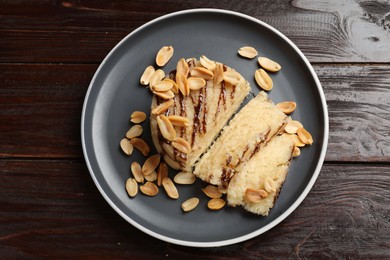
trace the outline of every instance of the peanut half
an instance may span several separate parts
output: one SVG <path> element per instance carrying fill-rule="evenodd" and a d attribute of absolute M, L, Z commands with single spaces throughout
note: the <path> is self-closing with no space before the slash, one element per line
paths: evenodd
<path fill-rule="evenodd" d="M 190 90 L 198 90 L 206 86 L 206 82 L 203 78 L 197 77 L 190 77 L 187 79 L 187 83 Z"/>
<path fill-rule="evenodd" d="M 266 70 L 272 72 L 276 72 L 280 70 L 281 68 L 280 64 L 268 58 L 264 57 L 259 57 L 258 60 L 259 65 Z"/>
<path fill-rule="evenodd" d="M 290 134 L 295 134 L 299 128 L 303 127 L 303 126 L 299 121 L 293 120 L 289 122 L 288 122 L 284 129 L 284 131 Z"/>
<path fill-rule="evenodd" d="M 175 81 L 171 79 L 166 77 L 167 78 L 165 78 L 161 81 L 165 82 L 169 82 L 173 84 L 172 85 L 171 91 L 175 94 L 177 94 L 179 91 L 178 87 Z"/>
<path fill-rule="evenodd" d="M 195 197 L 194 197 L 192 198 L 191 198 L 187 200 L 182 203 L 181 207 L 184 212 L 188 212 L 192 210 L 197 207 L 197 206 L 199 203 L 199 199 Z"/>
<path fill-rule="evenodd" d="M 189 72 L 189 68 L 188 64 L 184 58 L 182 58 L 178 61 L 176 69 L 176 73 L 180 73 L 182 74 L 186 77 L 188 76 Z"/>
<path fill-rule="evenodd" d="M 128 138 L 123 138 L 120 142 L 120 146 L 123 152 L 127 155 L 131 155 L 133 151 L 133 147 L 134 148 L 130 141 L 130 140 L 126 139 Z"/>
<path fill-rule="evenodd" d="M 134 161 L 131 165 L 131 171 L 134 178 L 138 183 L 143 183 L 144 181 L 144 176 L 142 172 L 141 165 L 137 162 Z"/>
<path fill-rule="evenodd" d="M 159 127 L 161 133 L 164 138 L 170 141 L 174 140 L 176 136 L 176 132 L 172 124 L 169 119 L 165 116 L 164 115 L 161 115 L 157 116 L 157 123 Z"/>
<path fill-rule="evenodd" d="M 156 84 L 161 81 L 162 81 L 162 80 L 165 76 L 165 72 L 163 70 L 159 69 L 158 69 L 150 76 L 149 83 L 149 87 L 151 88 Z"/>
<path fill-rule="evenodd" d="M 154 183 L 150 182 L 146 182 L 144 185 L 140 186 L 140 189 L 142 193 L 148 196 L 156 196 L 158 193 L 158 188 Z"/>
<path fill-rule="evenodd" d="M 158 165 L 157 174 L 157 185 L 160 186 L 162 185 L 162 180 L 166 177 L 168 177 L 168 167 L 166 163 L 165 162 L 161 162 L 159 166 Z"/>
<path fill-rule="evenodd" d="M 299 138 L 304 144 L 311 145 L 313 143 L 313 139 L 311 135 L 305 128 L 302 127 L 297 130 L 297 134 Z"/>
<path fill-rule="evenodd" d="M 163 80 L 155 84 L 151 87 L 152 91 L 160 92 L 164 92 L 172 89 L 173 85 L 173 83 L 169 81 Z"/>
<path fill-rule="evenodd" d="M 293 157 L 298 157 L 301 153 L 300 148 L 299 148 L 295 146 L 294 147 L 292 154 Z"/>
<path fill-rule="evenodd" d="M 213 81 L 214 85 L 217 85 L 223 81 L 224 77 L 223 64 L 219 63 L 217 63 L 216 66 L 214 73 L 214 77 Z"/>
<path fill-rule="evenodd" d="M 195 175 L 190 172 L 180 172 L 176 174 L 173 180 L 174 180 L 175 183 L 180 184 L 187 185 L 189 184 L 193 184 L 196 180 L 196 179 Z"/>
<path fill-rule="evenodd" d="M 147 117 L 145 113 L 141 111 L 135 111 L 131 114 L 130 119 L 130 121 L 133 123 L 137 124 L 141 123 L 146 120 L 146 116 Z"/>
<path fill-rule="evenodd" d="M 181 138 L 175 138 L 172 142 L 172 146 L 182 153 L 187 154 L 191 152 L 191 146 L 185 139 Z"/>
<path fill-rule="evenodd" d="M 143 131 L 143 129 L 141 125 L 135 125 L 129 129 L 126 134 L 126 138 L 131 139 L 142 135 Z"/>
<path fill-rule="evenodd" d="M 177 189 L 173 182 L 172 181 L 169 177 L 164 177 L 162 181 L 162 184 L 168 196 L 173 199 L 177 199 L 179 198 L 179 194 Z"/>
<path fill-rule="evenodd" d="M 155 155 L 150 156 L 144 163 L 142 167 L 142 172 L 144 176 L 151 174 L 157 167 L 159 165 L 160 161 L 161 158 L 159 154 L 155 154 Z"/>
<path fill-rule="evenodd" d="M 138 185 L 135 179 L 133 178 L 129 178 L 126 182 L 126 186 L 125 184 L 126 190 L 127 192 L 130 197 L 135 197 L 137 195 L 138 191 Z"/>
<path fill-rule="evenodd" d="M 171 46 L 163 46 L 158 52 L 156 56 L 156 64 L 161 67 L 166 65 L 169 60 L 170 60 L 173 55 L 174 51 L 174 48 Z"/>
<path fill-rule="evenodd" d="M 255 71 L 255 79 L 257 84 L 263 89 L 267 91 L 271 90 L 273 86 L 273 82 L 269 75 L 262 69 L 259 69 Z"/>
<path fill-rule="evenodd" d="M 233 70 L 229 70 L 225 72 L 223 72 L 223 80 L 228 83 L 229 83 L 234 86 L 238 85 L 239 81 L 240 83 L 241 78 L 237 72 Z"/>
<path fill-rule="evenodd" d="M 145 180 L 151 182 L 153 182 L 157 180 L 157 175 L 156 171 L 153 171 L 151 174 L 144 176 Z"/>
<path fill-rule="evenodd" d="M 140 79 L 140 83 L 145 86 L 149 84 L 151 76 L 152 76 L 155 71 L 154 67 L 152 66 L 148 66 L 143 73 Z"/>
<path fill-rule="evenodd" d="M 212 80 L 214 77 L 214 73 L 212 71 L 202 67 L 194 67 L 190 69 L 190 73 L 192 77 L 198 77 L 202 78 L 206 80 Z"/>
<path fill-rule="evenodd" d="M 204 55 L 202 55 L 199 60 L 202 66 L 211 71 L 214 71 L 216 67 L 216 65 L 215 61 L 213 61 L 209 59 Z"/>
<path fill-rule="evenodd" d="M 150 151 L 150 147 L 148 145 L 143 139 L 139 138 L 132 138 L 130 141 L 131 144 L 140 152 L 145 156 L 147 156 L 148 155 Z"/>
<path fill-rule="evenodd" d="M 175 95 L 174 94 L 172 91 L 173 90 L 169 90 L 167 91 L 160 92 L 158 91 L 153 91 L 154 94 L 166 100 L 174 98 Z"/>
<path fill-rule="evenodd" d="M 296 108 L 296 103 L 293 101 L 284 101 L 286 102 L 281 102 L 275 105 L 281 110 L 281 111 L 288 115 L 292 113 Z"/>
<path fill-rule="evenodd" d="M 188 127 L 189 125 L 189 119 L 185 117 L 176 115 L 171 115 L 167 117 L 172 124 L 173 125 L 181 127 Z"/>
<path fill-rule="evenodd" d="M 215 198 L 219 198 L 223 195 L 222 194 L 218 189 L 218 187 L 211 185 L 209 185 L 202 189 L 202 190 L 205 194 L 207 196 L 210 198 L 215 199 Z"/>
<path fill-rule="evenodd" d="M 210 210 L 218 210 L 222 209 L 225 206 L 226 202 L 226 201 L 220 198 L 214 198 L 210 200 L 209 201 L 207 205 Z"/>
<path fill-rule="evenodd" d="M 247 58 L 252 59 L 258 55 L 258 53 L 256 49 L 250 46 L 243 46 L 245 47 L 241 47 L 238 51 L 238 54 L 243 57 Z"/>
<path fill-rule="evenodd" d="M 180 92 L 185 96 L 189 95 L 190 91 L 190 89 L 188 85 L 187 77 L 183 74 L 178 72 L 177 74 L 176 72 L 176 83 Z"/>
<path fill-rule="evenodd" d="M 245 199 L 246 199 L 250 202 L 256 203 L 261 201 L 262 199 L 267 197 L 268 195 L 268 193 L 264 190 L 257 190 L 249 188 L 248 187 L 245 191 Z"/>
<path fill-rule="evenodd" d="M 172 99 L 170 99 L 160 104 L 156 107 L 152 109 L 152 114 L 157 115 L 159 115 L 165 112 L 174 104 L 174 100 Z"/>

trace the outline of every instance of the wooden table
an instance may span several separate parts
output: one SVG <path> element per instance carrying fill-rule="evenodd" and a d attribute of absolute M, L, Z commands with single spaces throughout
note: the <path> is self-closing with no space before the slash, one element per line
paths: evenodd
<path fill-rule="evenodd" d="M 204 0 L 182 1 L 47 1 L 5 0 L 0 2 L 0 252 L 0 258 L 83 257 L 103 257 L 134 258 L 147 257 L 248 258 L 316 258 L 367 259 L 390 258 L 390 3 L 385 0 L 257 0 L 209 1 Z M 80 120 L 82 105 L 90 81 L 101 60 L 123 37 L 144 23 L 162 15 L 175 11 L 202 7 L 219 8 L 242 12 L 269 23 L 294 41 L 314 66 L 324 89 L 329 108 L 330 128 L 329 145 L 324 165 L 317 181 L 309 195 L 293 214 L 275 228 L 251 240 L 222 248 L 197 249 L 173 245 L 150 237 L 130 225 L 112 210 L 97 190 L 88 171 L 82 154 L 80 136 Z"/>

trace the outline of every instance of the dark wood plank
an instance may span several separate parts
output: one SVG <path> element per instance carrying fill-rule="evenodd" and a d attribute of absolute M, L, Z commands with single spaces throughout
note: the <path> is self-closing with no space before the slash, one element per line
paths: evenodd
<path fill-rule="evenodd" d="M 347 4 L 343 1 L 333 0 L 315 1 L 305 0 L 283 1 L 265 0 L 238 0 L 221 2 L 204 0 L 190 1 L 91 1 L 52 1 L 44 0 L 31 2 L 26 0 L 16 1 L 2 1 L 2 7 L 0 11 L 0 62 L 100 62 L 107 53 L 126 35 L 144 23 L 165 14 L 180 10 L 194 8 L 219 8 L 242 12 L 269 23 L 293 40 L 312 62 L 388 62 L 390 58 L 390 17 L 388 13 L 390 6 L 387 2 L 366 0 L 361 1 L 349 0 Z"/>
<path fill-rule="evenodd" d="M 100 195 L 92 180 L 84 163 L 76 162 L 36 161 L 7 161 L 1 160 L 0 168 L 0 258 L 30 257 L 35 256 L 45 257 L 56 256 L 89 256 L 102 257 L 129 256 L 138 257 L 156 255 L 163 255 L 164 244 L 139 231 L 131 226 L 112 210 Z"/>
<path fill-rule="evenodd" d="M 0 157 L 16 157 L 81 158 L 80 137 L 80 121 L 82 105 L 89 82 L 92 77 L 97 65 L 32 65 L 28 64 L 10 65 L 0 65 L 0 81 L 3 85 L 0 89 L 0 142 Z M 389 66 L 383 65 L 351 66 L 347 65 L 317 65 L 315 67 L 324 88 L 329 108 L 330 124 L 329 146 L 326 161 L 367 161 L 390 162 L 390 140 L 388 129 L 390 122 L 390 73 Z"/>
<path fill-rule="evenodd" d="M 10 160 L 0 160 L 0 258 L 31 257 L 56 257 L 60 256 L 75 257 L 165 257 L 198 257 L 210 259 L 229 257 L 267 258 L 327 258 L 374 259 L 390 257 L 390 225 L 388 218 L 390 211 L 390 191 L 388 187 L 390 180 L 390 167 L 386 165 L 349 165 L 335 164 L 325 165 L 312 191 L 295 212 L 279 225 L 263 235 L 239 244 L 220 248 L 202 249 L 190 248 L 168 244 L 150 237 L 134 228 L 122 219 L 107 204 L 94 185 L 83 162 L 74 161 Z"/>
<path fill-rule="evenodd" d="M 0 90 L 0 139 L 0 157 L 81 157 L 80 125 L 82 106 L 86 91 L 97 65 L 8 65 L 0 65 L 0 78 L 2 86 Z"/>
<path fill-rule="evenodd" d="M 326 160 L 335 161 L 376 161 L 389 162 L 390 156 L 390 137 L 389 133 L 390 119 L 390 66 L 386 65 L 380 66 L 362 66 L 335 65 L 331 66 L 315 66 L 315 69 L 325 90 L 325 94 L 329 110 L 330 131 L 329 138 L 329 148 L 327 153 Z"/>

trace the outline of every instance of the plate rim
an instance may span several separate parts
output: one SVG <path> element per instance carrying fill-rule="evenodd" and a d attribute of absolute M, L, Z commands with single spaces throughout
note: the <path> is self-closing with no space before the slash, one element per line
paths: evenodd
<path fill-rule="evenodd" d="M 262 21 L 249 15 L 234 11 L 215 8 L 197 8 L 178 11 L 166 14 L 149 21 L 137 28 L 127 35 L 113 47 L 100 64 L 93 76 L 86 92 L 83 104 L 81 119 L 81 140 L 83 153 L 88 170 L 94 182 L 100 193 L 105 199 L 108 204 L 124 219 L 136 228 L 149 235 L 163 241 L 183 246 L 198 247 L 216 247 L 225 246 L 242 242 L 263 234 L 277 225 L 287 218 L 302 202 L 311 190 L 318 177 L 324 161 L 328 144 L 329 132 L 329 119 L 327 105 L 324 92 L 318 77 L 309 61 L 297 46 L 293 42 L 277 29 Z M 321 101 L 323 111 L 324 123 L 324 136 L 322 142 L 322 146 L 319 158 L 316 167 L 310 180 L 302 192 L 292 205 L 278 217 L 263 227 L 247 234 L 235 238 L 211 242 L 198 242 L 178 239 L 157 233 L 138 223 L 125 214 L 111 199 L 106 193 L 100 184 L 94 173 L 92 166 L 90 162 L 86 146 L 85 134 L 85 123 L 87 106 L 91 92 L 97 77 L 105 64 L 116 51 L 128 39 L 138 32 L 154 24 L 166 19 L 181 15 L 192 14 L 195 13 L 216 13 L 237 16 L 254 22 L 272 31 L 288 43 L 296 52 L 305 64 L 312 76 L 316 84 Z"/>

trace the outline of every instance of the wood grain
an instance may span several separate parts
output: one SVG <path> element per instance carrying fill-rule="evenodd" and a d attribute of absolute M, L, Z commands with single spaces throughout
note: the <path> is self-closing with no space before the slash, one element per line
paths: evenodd
<path fill-rule="evenodd" d="M 390 66 L 386 65 L 380 66 L 353 66 L 345 65 L 323 66 L 317 65 L 315 69 L 319 76 L 321 83 L 324 88 L 329 111 L 330 128 L 329 141 L 329 146 L 326 158 L 329 161 L 374 161 L 389 162 L 390 156 L 390 134 L 389 130 L 390 122 Z"/>
<path fill-rule="evenodd" d="M 82 105 L 89 82 L 98 65 L 77 65 L 67 64 L 57 65 L 39 64 L 12 64 L 0 65 L 0 80 L 3 84 L 0 90 L 0 157 L 63 158 L 81 158 L 80 130 L 80 122 Z M 390 162 L 390 137 L 388 129 L 390 122 L 390 65 L 368 65 L 364 66 L 336 65 L 316 65 L 315 68 L 324 89 L 329 108 L 330 126 L 329 146 L 326 161 L 367 161 Z"/>
<path fill-rule="evenodd" d="M 381 165 L 368 166 L 335 164 L 325 165 L 312 191 L 295 212 L 279 225 L 263 235 L 239 244 L 220 248 L 198 249 L 172 245 L 152 238 L 134 228 L 117 215 L 104 200 L 95 187 L 83 162 L 76 161 L 34 160 L 0 160 L 0 255 L 6 258 L 25 257 L 54 257 L 58 256 L 77 257 L 165 257 L 199 257 L 207 259 L 241 257 L 256 259 L 281 258 L 365 258 L 369 257 L 374 259 L 389 256 L 390 244 L 390 225 L 388 218 L 390 211 L 390 191 L 388 187 L 390 180 L 390 167 Z"/>
<path fill-rule="evenodd" d="M 389 62 L 390 58 L 390 19 L 390 2 L 386 1 L 356 0 L 323 0 L 319 1 L 303 0 L 292 0 L 291 5 L 295 7 L 315 12 L 313 16 L 319 18 L 315 20 L 323 25 L 315 25 L 312 27 L 316 32 L 309 31 L 314 34 L 319 33 L 324 37 L 324 31 L 318 32 L 319 28 L 326 30 L 326 34 L 330 38 L 328 50 L 339 56 L 339 60 L 346 62 L 349 61 L 368 61 Z M 331 14 L 333 22 L 324 21 L 319 13 Z M 322 49 L 316 53 L 322 55 Z M 337 61 L 333 57 L 330 61 Z"/>
<path fill-rule="evenodd" d="M 93 63 L 100 62 L 111 49 L 126 35 L 141 25 L 162 15 L 179 10 L 195 8 L 221 8 L 244 13 L 269 23 L 293 40 L 312 62 L 390 62 L 390 27 L 389 4 L 384 1 L 356 0 L 341 1 L 333 0 L 312 1 L 308 0 L 283 1 L 239 0 L 221 2 L 204 0 L 190 1 L 155 1 L 151 2 L 137 1 L 61 1 L 13 1 L 3 1 L 0 11 L 0 62 L 58 62 Z"/>
<path fill-rule="evenodd" d="M 0 255 L 4 258 L 27 257 L 74 256 L 81 257 L 87 255 L 91 257 L 126 256 L 140 257 L 157 253 L 162 250 L 164 244 L 133 228 L 118 215 L 112 209 L 103 199 L 94 184 L 84 163 L 68 161 L 2 161 L 0 163 L 0 198 Z"/>
<path fill-rule="evenodd" d="M 62 65 L 0 64 L 0 79 L 2 86 L 0 90 L 0 137 L 0 157 L 44 157 L 48 158 L 69 157 L 81 157 L 80 136 L 80 129 L 81 113 L 83 102 L 87 88 L 97 65 Z"/>
<path fill-rule="evenodd" d="M 390 3 L 386 0 L 244 0 L 220 1 L 200 0 L 114 1 L 60 0 L 2 0 L 0 4 L 0 259 L 78 258 L 141 259 L 170 257 L 180 259 L 390 259 L 390 102 Z M 241 12 L 259 19 L 275 27 L 287 36 L 300 48 L 313 64 L 323 86 L 329 109 L 330 129 L 328 151 L 319 178 L 305 200 L 287 219 L 263 235 L 238 244 L 217 248 L 193 248 L 179 246 L 160 241 L 138 230 L 125 221 L 108 205 L 95 186 L 85 164 L 81 151 L 80 126 L 82 104 L 90 81 L 99 64 L 112 48 L 126 35 L 145 23 L 165 14 L 192 8 L 218 8 Z"/>

